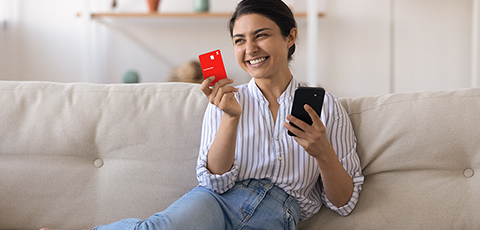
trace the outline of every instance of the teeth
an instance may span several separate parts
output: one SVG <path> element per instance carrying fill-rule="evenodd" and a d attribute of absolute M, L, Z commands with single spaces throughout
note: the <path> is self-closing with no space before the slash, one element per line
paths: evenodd
<path fill-rule="evenodd" d="M 249 61 L 250 63 L 250 64 L 254 65 L 264 61 L 267 59 L 264 57 L 259 59 Z"/>

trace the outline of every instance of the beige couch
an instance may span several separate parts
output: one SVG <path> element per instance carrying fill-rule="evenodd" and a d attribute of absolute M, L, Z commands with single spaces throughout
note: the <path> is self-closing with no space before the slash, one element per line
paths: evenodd
<path fill-rule="evenodd" d="M 88 228 L 130 217 L 145 218 L 163 209 L 197 184 L 195 170 L 203 113 L 208 102 L 200 91 L 198 85 L 182 83 L 123 85 L 68 84 L 29 82 L 0 82 L 0 229 L 34 229 L 45 227 L 77 229 Z M 350 115 L 358 138 L 358 151 L 364 171 L 365 183 L 356 209 L 347 217 L 342 217 L 324 207 L 313 218 L 300 224 L 300 229 L 480 229 L 480 177 L 477 173 L 480 169 L 480 88 L 443 92 L 418 92 L 356 98 L 343 98 L 342 102 Z"/>

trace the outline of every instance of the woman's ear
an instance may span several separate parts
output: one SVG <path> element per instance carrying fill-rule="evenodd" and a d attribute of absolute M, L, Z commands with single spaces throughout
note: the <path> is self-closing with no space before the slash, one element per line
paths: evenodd
<path fill-rule="evenodd" d="M 295 44 L 296 39 L 298 31 L 297 28 L 293 28 L 290 30 L 290 34 L 287 37 L 288 48 L 289 48 L 294 44 Z"/>

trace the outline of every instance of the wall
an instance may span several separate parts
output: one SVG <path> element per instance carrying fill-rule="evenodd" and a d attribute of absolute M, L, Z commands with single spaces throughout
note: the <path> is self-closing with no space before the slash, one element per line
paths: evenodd
<path fill-rule="evenodd" d="M 83 1 L 46 1 L 24 0 L 12 1 L 4 0 L 4 6 L 7 12 L 7 22 L 4 31 L 4 46 L 7 60 L 3 62 L 6 67 L 6 76 L 2 75 L 0 79 L 15 80 L 26 80 L 71 81 L 80 81 L 85 75 L 85 57 L 84 52 L 86 43 L 84 42 L 85 26 L 83 21 L 76 18 L 75 16 L 78 11 L 83 9 L 85 5 Z"/>
<path fill-rule="evenodd" d="M 4 1 L 0 1 L 0 76 L 6 76 L 6 62 L 7 58 L 6 45 L 6 32 L 5 34 L 6 28 L 6 5 Z"/>
<path fill-rule="evenodd" d="M 111 0 L 4 0 L 0 2 L 0 80 L 32 80 L 70 82 L 80 81 L 102 83 L 119 83 L 125 71 L 134 70 L 139 72 L 142 82 L 156 82 L 165 81 L 171 68 L 186 61 L 195 60 L 199 53 L 219 48 L 223 51 L 228 74 L 238 83 L 245 83 L 250 78 L 237 66 L 226 24 L 228 19 L 112 19 L 91 20 L 88 13 L 110 11 Z M 469 87 L 478 82 L 478 60 L 480 40 L 472 32 L 479 19 L 474 16 L 480 14 L 477 0 L 325 0 L 320 6 L 327 16 L 319 20 L 317 60 L 318 77 L 315 83 L 340 96 L 356 96 L 420 90 L 439 90 Z M 298 48 L 291 66 L 295 77 L 306 83 L 307 67 L 307 19 L 297 19 L 299 26 Z M 191 12 L 192 0 L 162 0 L 159 12 Z M 116 11 L 145 12 L 147 8 L 145 1 L 119 0 Z M 210 0 L 212 12 L 230 12 L 239 0 Z M 296 11 L 306 11 L 307 0 L 289 0 Z M 7 25 L 1 24 L 4 17 Z"/>
<path fill-rule="evenodd" d="M 472 0 L 425 0 L 421 1 L 411 0 L 404 0 L 395 2 L 395 16 L 394 59 L 395 67 L 394 71 L 395 81 L 395 89 L 399 91 L 446 88 L 458 88 L 470 86 L 472 35 Z"/>
<path fill-rule="evenodd" d="M 322 44 L 322 48 L 319 52 L 322 57 L 320 61 L 323 79 L 327 89 L 339 95 L 346 95 L 350 96 L 361 95 L 382 94 L 389 93 L 390 59 L 390 36 L 389 32 L 390 24 L 390 1 L 380 0 L 362 0 L 358 1 L 340 0 L 328 0 L 325 9 L 327 15 L 323 21 L 320 30 L 322 34 L 320 38 Z"/>
<path fill-rule="evenodd" d="M 474 49 L 474 44 L 480 44 L 480 40 L 472 41 L 472 23 L 479 20 L 474 18 L 472 12 L 480 13 L 480 9 L 472 7 L 474 2 L 470 0 L 392 0 L 388 1 L 374 0 L 349 1 L 345 0 L 328 0 L 326 7 L 327 16 L 324 20 L 322 41 L 324 46 L 320 52 L 323 56 L 321 63 L 326 86 L 338 94 L 352 96 L 423 90 L 437 90 L 461 88 L 472 86 L 472 78 L 479 79 L 478 72 L 472 77 L 472 65 L 480 66 L 478 62 L 472 64 L 472 53 L 478 54 L 478 48 Z"/>
<path fill-rule="evenodd" d="M 7 67 L 11 64 L 10 61 L 13 55 L 9 50 L 8 44 L 12 44 L 9 41 L 9 37 L 12 33 L 7 33 L 9 27 L 7 25 L 7 19 L 11 14 L 12 10 L 10 4 L 7 4 L 7 1 L 0 1 L 0 79 L 5 80 L 13 79 Z"/>

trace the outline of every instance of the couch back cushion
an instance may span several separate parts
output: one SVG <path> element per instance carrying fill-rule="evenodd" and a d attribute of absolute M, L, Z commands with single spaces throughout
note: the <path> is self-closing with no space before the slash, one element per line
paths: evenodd
<path fill-rule="evenodd" d="M 342 218 L 325 208 L 304 226 L 321 226 L 325 229 L 480 229 L 480 210 L 478 206 L 480 202 L 480 118 L 480 89 L 466 89 L 453 91 L 403 93 L 388 95 L 354 98 L 343 98 L 342 102 L 351 118 L 358 140 L 358 150 L 365 177 L 365 183 L 357 206 L 350 216 Z"/>
<path fill-rule="evenodd" d="M 174 83 L 128 85 L 67 84 L 32 82 L 0 82 L 0 229 L 35 229 L 46 226 L 56 228 L 81 229 L 132 217 L 144 219 L 166 207 L 196 185 L 195 167 L 204 110 L 208 102 L 196 84 Z M 453 91 L 404 93 L 388 95 L 340 99 L 351 118 L 358 140 L 358 150 L 366 180 L 357 207 L 348 217 L 341 217 L 324 207 L 319 213 L 300 225 L 300 229 L 479 229 L 480 179 L 480 145 L 478 141 L 480 126 L 480 88 Z"/>
<path fill-rule="evenodd" d="M 34 229 L 44 227 L 76 229 L 92 227 L 130 217 L 145 218 L 166 207 L 198 184 L 195 175 L 195 167 L 198 150 L 203 114 L 208 102 L 196 84 L 174 83 L 127 85 L 67 84 L 32 82 L 0 82 L 0 229 Z"/>

